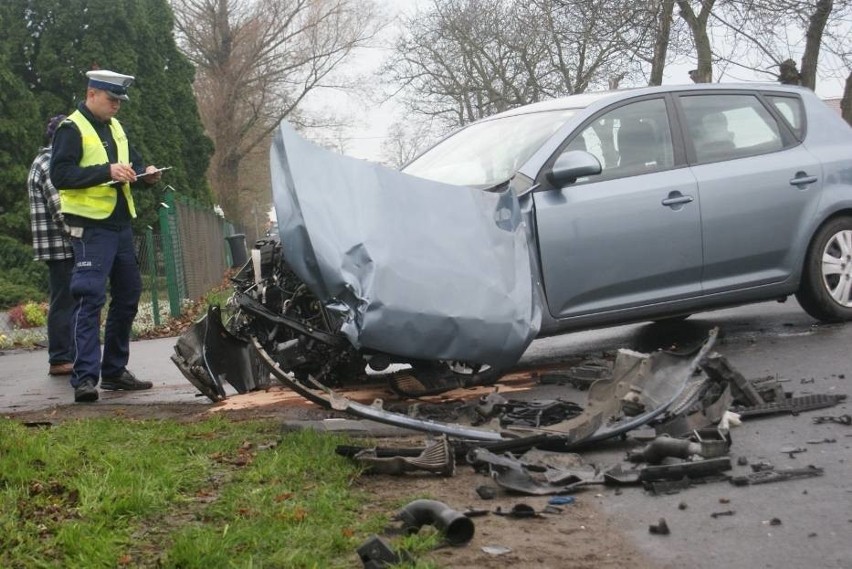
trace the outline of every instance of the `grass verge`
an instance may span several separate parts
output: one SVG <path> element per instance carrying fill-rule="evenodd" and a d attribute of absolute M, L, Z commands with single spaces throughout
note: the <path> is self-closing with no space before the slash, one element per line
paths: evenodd
<path fill-rule="evenodd" d="M 363 516 L 358 513 L 371 498 L 351 489 L 358 470 L 352 463 L 334 454 L 335 446 L 344 442 L 341 438 L 308 431 L 281 435 L 273 422 L 232 422 L 220 417 L 194 423 L 106 418 L 66 422 L 52 428 L 29 428 L 12 420 L 0 419 L 0 567 L 288 567 L 360 567 L 355 550 L 368 534 L 380 532 L 389 519 L 382 515 Z"/>

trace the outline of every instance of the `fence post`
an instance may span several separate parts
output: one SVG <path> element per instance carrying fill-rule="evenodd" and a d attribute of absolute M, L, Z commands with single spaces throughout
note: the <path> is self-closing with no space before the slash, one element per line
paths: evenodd
<path fill-rule="evenodd" d="M 169 300 L 170 314 L 174 319 L 180 316 L 180 302 L 177 278 L 177 270 L 173 244 L 173 231 L 170 221 L 170 217 L 174 216 L 174 210 L 175 206 L 172 192 L 167 191 L 165 194 L 165 202 L 159 211 L 159 218 L 163 250 L 165 273 Z"/>
<path fill-rule="evenodd" d="M 222 223 L 224 240 L 222 246 L 224 247 L 226 263 L 227 268 L 233 266 L 233 261 L 231 253 L 230 246 L 228 245 L 227 238 L 234 233 L 232 225 L 226 220 L 222 217 Z"/>
<path fill-rule="evenodd" d="M 168 194 L 171 201 L 168 202 L 172 208 L 170 212 L 170 222 L 173 229 L 171 236 L 172 240 L 172 251 L 175 261 L 175 274 L 179 307 L 177 316 L 181 312 L 180 302 L 188 297 L 186 266 L 184 259 L 183 251 L 185 223 L 184 214 L 188 212 L 186 206 L 187 200 L 174 190 Z"/>
<path fill-rule="evenodd" d="M 148 269 L 150 277 L 150 285 L 151 303 L 153 315 L 153 320 L 154 326 L 160 326 L 160 319 L 158 301 L 158 288 L 157 251 L 154 245 L 153 229 L 149 225 L 145 231 L 146 246 L 148 251 Z"/>

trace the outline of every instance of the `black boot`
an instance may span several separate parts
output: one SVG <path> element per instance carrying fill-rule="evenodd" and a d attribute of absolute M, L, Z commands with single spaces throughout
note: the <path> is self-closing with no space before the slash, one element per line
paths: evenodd
<path fill-rule="evenodd" d="M 125 369 L 120 376 L 111 378 L 102 377 L 101 388 L 105 390 L 127 390 L 131 391 L 140 390 L 146 390 L 152 388 L 153 383 L 149 381 L 138 380 L 130 371 Z"/>
<path fill-rule="evenodd" d="M 99 397 L 99 393 L 94 381 L 91 379 L 84 379 L 74 390 L 74 398 L 75 402 L 92 402 L 97 401 Z"/>

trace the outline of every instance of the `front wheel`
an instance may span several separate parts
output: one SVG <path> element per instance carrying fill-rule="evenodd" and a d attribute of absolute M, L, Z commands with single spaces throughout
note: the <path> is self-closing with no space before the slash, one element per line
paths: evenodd
<path fill-rule="evenodd" d="M 852 319 L 852 217 L 840 217 L 825 224 L 815 235 L 808 249 L 800 287 L 796 294 L 796 298 L 807 313 L 820 321 L 829 322 L 838 322 Z"/>

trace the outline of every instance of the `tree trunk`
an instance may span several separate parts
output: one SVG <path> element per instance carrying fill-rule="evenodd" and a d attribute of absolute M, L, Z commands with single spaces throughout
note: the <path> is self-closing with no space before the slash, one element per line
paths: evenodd
<path fill-rule="evenodd" d="M 845 83 L 844 93 L 840 103 L 842 118 L 852 127 L 852 73 L 851 71 Z"/>
<path fill-rule="evenodd" d="M 822 38 L 825 27 L 833 7 L 833 0 L 818 0 L 814 13 L 810 16 L 808 28 L 806 34 L 806 45 L 802 60 L 800 71 L 802 85 L 814 90 L 816 81 L 817 65 Z"/>
<path fill-rule="evenodd" d="M 239 219 L 242 213 L 240 205 L 240 188 L 239 167 L 241 159 L 237 154 L 218 149 L 212 160 L 211 168 L 208 176 L 214 196 L 218 201 L 228 219 Z"/>
<path fill-rule="evenodd" d="M 710 41 L 707 32 L 707 22 L 716 0 L 702 0 L 700 13 L 696 16 L 688 0 L 677 0 L 681 17 L 686 21 L 690 28 L 696 50 L 697 68 L 692 80 L 697 83 L 707 83 L 712 82 L 712 53 Z"/>
<path fill-rule="evenodd" d="M 663 75 L 670 38 L 674 0 L 662 0 L 659 7 L 653 57 L 649 83 L 650 86 L 657 86 L 662 84 Z"/>

